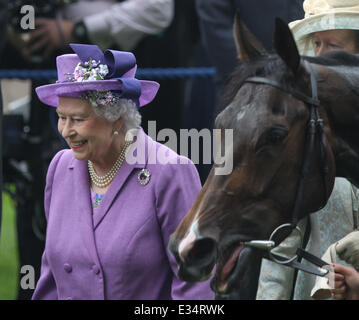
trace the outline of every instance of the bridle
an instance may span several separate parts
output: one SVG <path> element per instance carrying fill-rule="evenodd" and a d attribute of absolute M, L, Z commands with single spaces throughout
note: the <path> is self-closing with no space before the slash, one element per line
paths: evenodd
<path fill-rule="evenodd" d="M 312 98 L 294 89 L 289 89 L 285 88 L 278 82 L 272 79 L 261 77 L 251 77 L 246 79 L 244 83 L 252 83 L 272 86 L 291 95 L 297 99 L 305 103 L 309 108 L 310 115 L 307 127 L 304 154 L 300 175 L 297 185 L 296 193 L 292 213 L 292 222 L 280 226 L 273 231 L 268 241 L 250 241 L 243 244 L 247 246 L 253 246 L 257 248 L 267 250 L 270 260 L 307 272 L 321 276 L 325 275 L 327 272 L 320 271 L 316 268 L 298 263 L 296 259 L 300 256 L 318 265 L 319 259 L 300 248 L 297 250 L 297 254 L 293 257 L 289 259 L 284 259 L 271 251 L 280 244 L 275 239 L 275 235 L 281 230 L 286 228 L 290 231 L 297 230 L 301 236 L 301 231 L 298 226 L 300 205 L 303 200 L 304 190 L 304 179 L 308 174 L 310 163 L 310 159 L 315 147 L 315 140 L 318 139 L 320 148 L 320 159 L 324 189 L 324 196 L 327 200 L 329 196 L 329 188 L 327 180 L 329 169 L 326 148 L 327 150 L 327 143 L 324 132 L 323 120 L 320 116 L 319 111 L 320 102 L 318 98 L 318 91 L 316 71 L 309 62 L 304 61 L 310 74 L 311 88 Z"/>
<path fill-rule="evenodd" d="M 323 277 L 328 273 L 328 270 L 316 268 L 312 266 L 303 264 L 299 261 L 303 258 L 315 265 L 321 268 L 328 263 L 307 252 L 302 248 L 303 244 L 297 250 L 295 255 L 290 258 L 286 258 L 272 251 L 274 250 L 283 239 L 278 240 L 274 239 L 280 230 L 287 229 L 289 235 L 294 229 L 299 233 L 302 241 L 302 234 L 298 225 L 300 205 L 303 200 L 304 190 L 304 179 L 308 174 L 310 163 L 310 158 L 315 148 L 316 139 L 319 139 L 320 151 L 320 159 L 321 165 L 325 199 L 329 198 L 329 188 L 327 180 L 329 170 L 326 150 L 327 148 L 327 141 L 325 137 L 323 121 L 319 113 L 320 102 L 318 98 L 318 91 L 316 71 L 309 62 L 304 61 L 310 74 L 312 98 L 295 89 L 286 88 L 276 80 L 263 77 L 249 77 L 243 83 L 252 83 L 262 85 L 269 85 L 291 95 L 295 98 L 303 102 L 309 107 L 310 115 L 307 125 L 304 154 L 294 202 L 292 212 L 292 219 L 291 223 L 282 224 L 273 231 L 268 240 L 255 240 L 243 242 L 242 245 L 266 251 L 263 257 L 282 265 L 285 265 L 312 274 Z M 214 283 L 210 283 L 212 288 L 218 295 L 223 295 L 214 288 Z"/>
<path fill-rule="evenodd" d="M 320 148 L 320 159 L 324 189 L 324 196 L 327 200 L 329 196 L 329 188 L 327 180 L 329 169 L 328 170 L 327 147 L 327 142 L 325 137 L 323 121 L 319 113 L 320 102 L 318 98 L 318 91 L 316 71 L 309 62 L 304 61 L 310 74 L 311 88 L 312 98 L 294 89 L 289 89 L 285 88 L 278 82 L 272 79 L 261 77 L 251 77 L 246 79 L 244 83 L 252 83 L 272 86 L 291 95 L 297 99 L 305 103 L 309 108 L 310 115 L 307 127 L 304 154 L 300 175 L 297 185 L 296 193 L 292 213 L 292 219 L 291 223 L 284 224 L 275 229 L 272 233 L 268 241 L 254 241 L 245 242 L 244 245 L 267 250 L 269 255 L 270 260 L 307 272 L 321 276 L 326 274 L 316 268 L 300 264 L 295 260 L 300 256 L 310 261 L 311 257 L 318 263 L 318 258 L 299 248 L 296 255 L 289 259 L 284 259 L 271 251 L 280 244 L 275 239 L 275 235 L 281 230 L 286 228 L 290 231 L 297 230 L 301 236 L 301 231 L 298 226 L 300 205 L 303 200 L 304 190 L 304 179 L 308 174 L 310 163 L 310 159 L 315 147 L 315 140 L 318 139 Z"/>

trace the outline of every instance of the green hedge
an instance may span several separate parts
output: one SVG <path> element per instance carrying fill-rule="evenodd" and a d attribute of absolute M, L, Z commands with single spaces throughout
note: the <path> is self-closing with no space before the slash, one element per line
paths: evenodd
<path fill-rule="evenodd" d="M 2 217 L 0 245 L 0 300 L 9 300 L 16 299 L 18 282 L 19 277 L 18 272 L 18 254 L 16 232 L 16 217 L 14 205 L 14 202 L 7 193 L 3 193 L 2 196 L 3 203 L 2 210 Z"/>

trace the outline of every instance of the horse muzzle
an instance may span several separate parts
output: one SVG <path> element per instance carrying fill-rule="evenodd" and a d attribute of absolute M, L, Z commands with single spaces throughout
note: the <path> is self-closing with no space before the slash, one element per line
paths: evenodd
<path fill-rule="evenodd" d="M 217 300 L 253 300 L 255 299 L 258 283 L 261 261 L 261 256 L 262 250 L 252 247 L 242 246 L 239 254 L 234 264 L 233 268 L 225 279 L 222 278 L 223 272 L 223 266 L 217 265 L 216 275 L 211 279 L 211 289 L 215 292 Z"/>
<path fill-rule="evenodd" d="M 178 277 L 182 280 L 189 282 L 205 281 L 210 278 L 212 270 L 216 264 L 217 256 L 217 244 L 214 239 L 207 237 L 196 239 L 188 244 L 180 250 L 175 238 L 171 237 L 168 248 L 169 250 L 175 257 L 179 266 L 178 273 Z"/>

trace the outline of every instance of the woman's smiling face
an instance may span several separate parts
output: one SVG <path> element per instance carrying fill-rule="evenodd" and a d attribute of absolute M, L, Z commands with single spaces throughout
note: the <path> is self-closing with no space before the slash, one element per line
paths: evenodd
<path fill-rule="evenodd" d="M 97 115 L 92 107 L 87 100 L 77 98 L 61 97 L 59 99 L 59 104 L 56 111 L 59 117 L 58 124 L 58 130 L 67 142 L 73 152 L 74 157 L 79 160 L 90 160 L 93 162 L 103 162 L 107 157 L 111 162 L 114 142 L 114 137 L 113 133 L 114 129 L 114 123 L 107 120 Z"/>
<path fill-rule="evenodd" d="M 318 56 L 330 51 L 339 50 L 344 50 L 353 53 L 357 53 L 357 43 L 355 33 L 356 31 L 352 30 L 340 29 L 335 30 L 331 30 L 318 32 L 314 33 L 313 38 L 313 43 L 315 55 Z"/>

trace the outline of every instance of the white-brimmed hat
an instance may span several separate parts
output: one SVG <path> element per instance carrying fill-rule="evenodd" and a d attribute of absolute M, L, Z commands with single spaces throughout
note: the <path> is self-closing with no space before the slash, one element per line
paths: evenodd
<path fill-rule="evenodd" d="M 305 19 L 294 21 L 289 24 L 295 38 L 300 53 L 304 55 L 314 55 L 314 48 L 311 39 L 311 35 L 316 32 L 338 29 L 344 29 L 359 30 L 359 0 L 305 0 L 303 6 L 305 14 Z"/>

